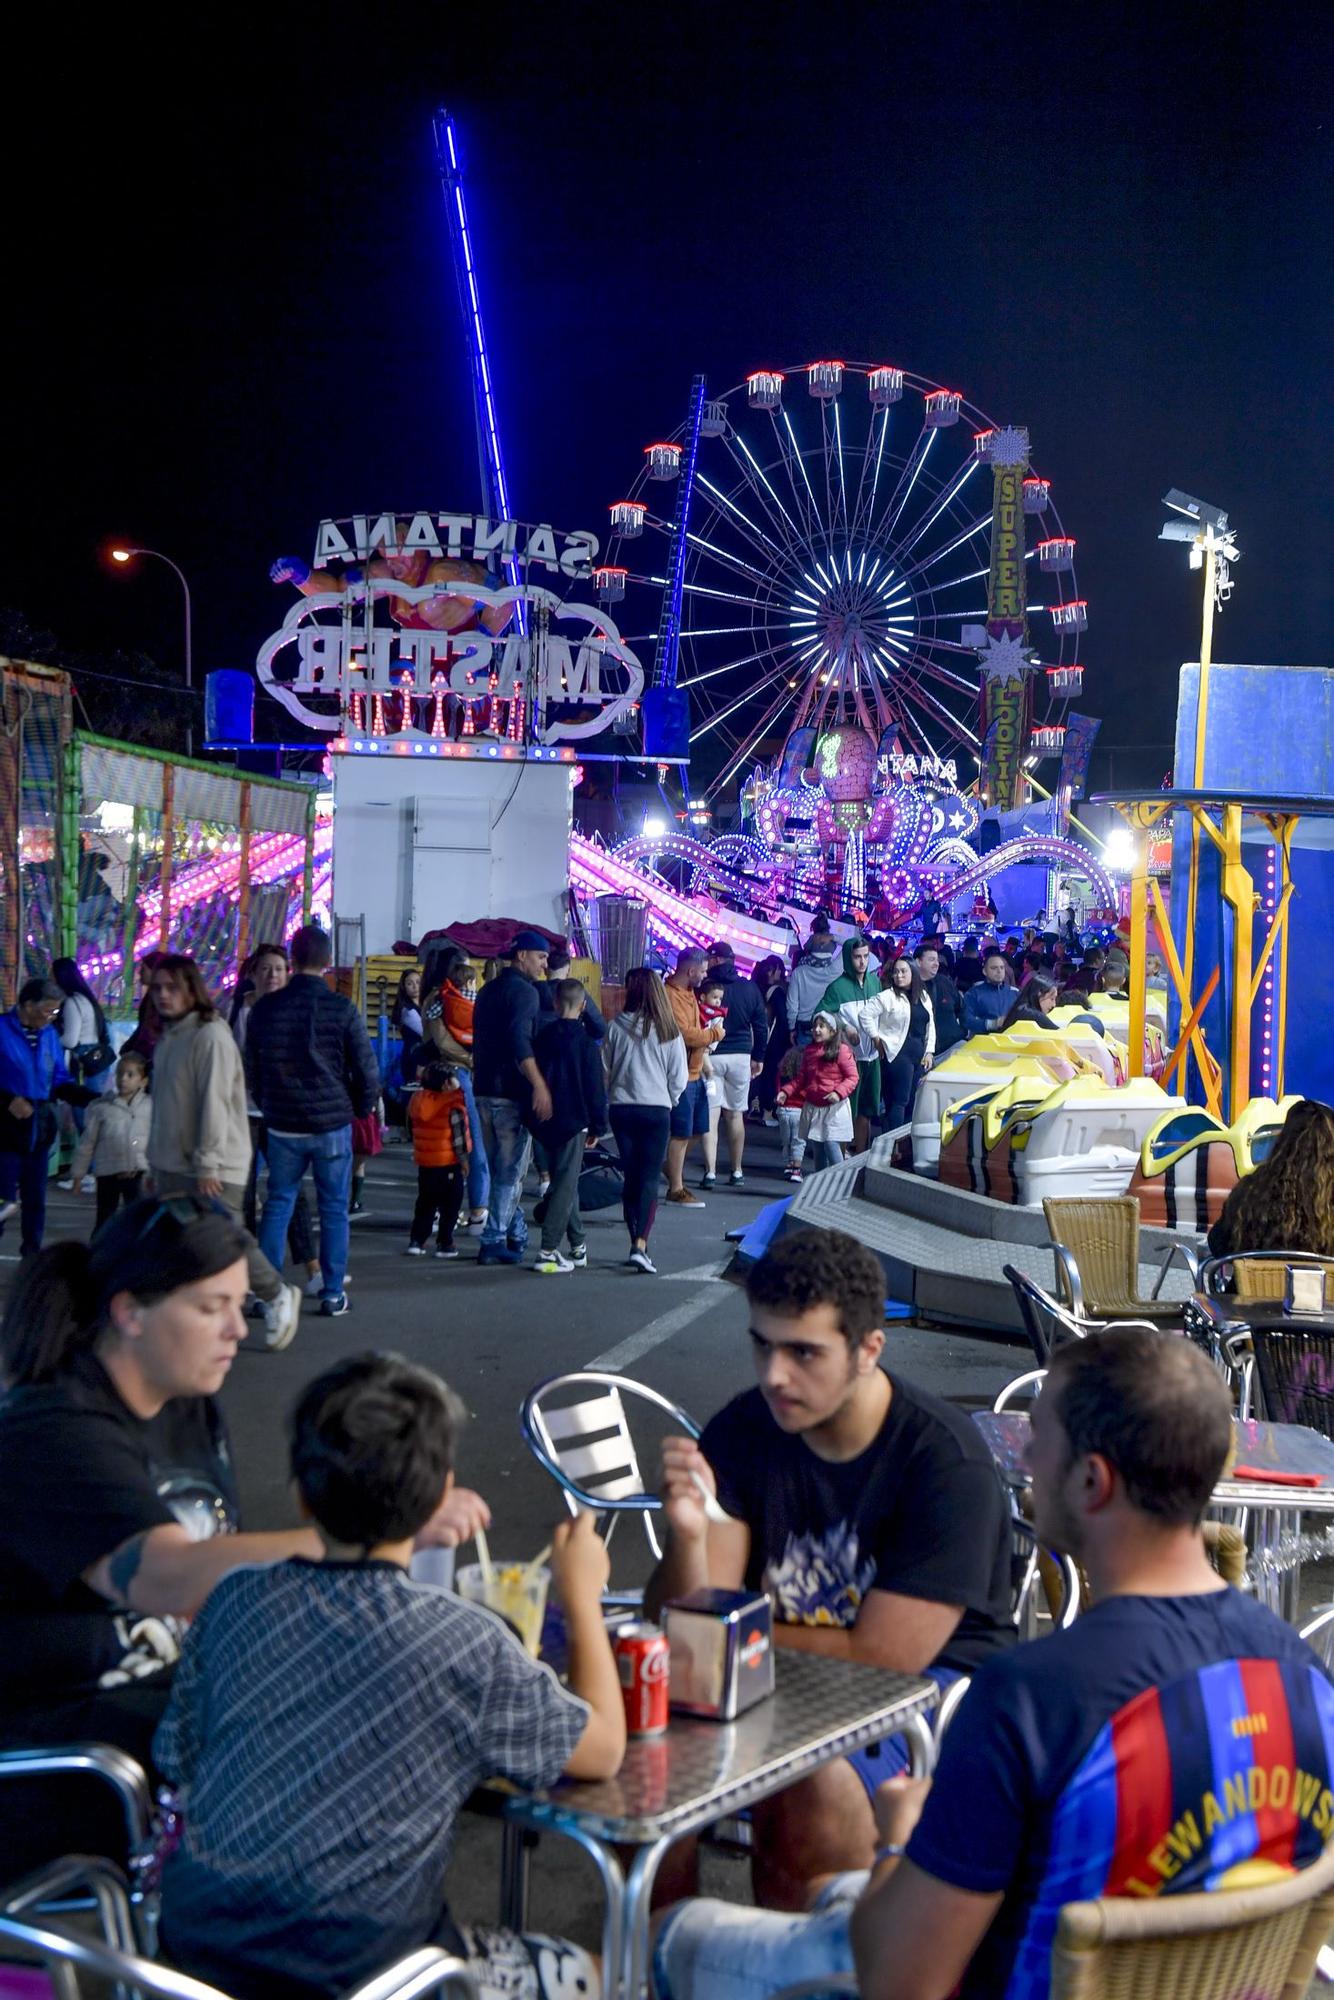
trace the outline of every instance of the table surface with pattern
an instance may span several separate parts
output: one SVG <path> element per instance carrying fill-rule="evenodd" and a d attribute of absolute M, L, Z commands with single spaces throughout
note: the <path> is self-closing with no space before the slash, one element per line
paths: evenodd
<path fill-rule="evenodd" d="M 776 1648 L 774 1694 L 729 1724 L 674 1714 L 662 1736 L 630 1739 L 618 1776 L 598 1782 L 562 1781 L 548 1791 L 507 1800 L 506 1814 L 536 1825 L 570 1819 L 597 1837 L 634 1846 L 685 1833 L 769 1795 L 821 1765 L 891 1734 L 936 1705 L 939 1689 L 928 1678 Z"/>

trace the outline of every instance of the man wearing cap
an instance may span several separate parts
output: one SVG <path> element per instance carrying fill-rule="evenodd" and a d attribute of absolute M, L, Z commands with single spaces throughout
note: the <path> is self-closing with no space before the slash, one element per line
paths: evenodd
<path fill-rule="evenodd" d="M 50 1150 L 56 1135 L 55 1098 L 79 1107 L 92 1102 L 97 1093 L 74 1082 L 66 1065 L 60 1039 L 53 1024 L 66 997 L 62 989 L 50 979 L 33 978 L 22 985 L 16 1006 L 0 1018 L 0 1228 L 21 1204 L 21 1252 L 27 1256 L 42 1247 Z"/>
<path fill-rule="evenodd" d="M 533 1054 L 533 1038 L 541 1019 L 539 985 L 547 971 L 549 940 L 539 932 L 524 929 L 513 938 L 506 965 L 478 994 L 474 1015 L 474 1089 L 491 1178 L 490 1206 L 479 1249 L 479 1264 L 521 1264 L 527 1241 L 527 1226 L 520 1202 L 532 1143 L 525 1117 L 530 1108 L 537 1124 L 552 1119 L 552 1098 Z"/>

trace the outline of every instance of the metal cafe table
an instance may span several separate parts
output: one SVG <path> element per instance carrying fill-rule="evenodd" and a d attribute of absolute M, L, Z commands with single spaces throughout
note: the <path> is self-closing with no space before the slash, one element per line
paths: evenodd
<path fill-rule="evenodd" d="M 729 1724 L 674 1714 L 664 1735 L 630 1740 L 620 1772 L 614 1779 L 592 1782 L 563 1781 L 542 1794 L 505 1794 L 500 1810 L 507 1829 L 504 1921 L 522 1921 L 521 1831 L 555 1832 L 587 1850 L 601 1872 L 606 1898 L 602 1952 L 604 2000 L 637 2000 L 647 1982 L 649 1898 L 658 1866 L 670 1844 L 779 1791 L 828 1762 L 904 1729 L 920 1734 L 940 1692 L 928 1679 L 778 1648 L 775 1657 L 775 1694 Z M 637 1850 L 626 1873 L 616 1848 Z"/>
<path fill-rule="evenodd" d="M 1334 1441 L 1308 1426 L 1248 1419 L 1233 1419 L 1236 1447 L 1232 1463 L 1213 1491 L 1210 1512 L 1249 1515 L 1253 1548 L 1248 1568 L 1258 1597 L 1291 1623 L 1298 1621 L 1302 1545 L 1300 1516 L 1304 1513 L 1334 1515 Z M 1014 1487 L 1026 1488 L 1030 1481 L 1024 1460 L 1030 1422 L 1026 1413 L 1006 1412 L 973 1415 L 1005 1480 Z"/>

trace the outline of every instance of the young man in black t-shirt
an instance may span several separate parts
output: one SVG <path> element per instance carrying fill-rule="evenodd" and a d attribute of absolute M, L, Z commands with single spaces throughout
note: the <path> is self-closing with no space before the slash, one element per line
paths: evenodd
<path fill-rule="evenodd" d="M 983 1664 L 946 1735 L 934 1781 L 894 1778 L 879 1790 L 877 1868 L 827 1885 L 809 1914 L 797 1918 L 696 1901 L 667 1914 L 658 1941 L 654 1988 L 661 2000 L 728 2000 L 855 1971 L 862 2000 L 1047 2000 L 1058 1912 L 1066 1902 L 1235 1889 L 1276 1881 L 1318 1860 L 1334 1827 L 1334 1689 L 1324 1666 L 1296 1632 L 1255 1601 L 1226 1586 L 1209 1564 L 1199 1527 L 1231 1445 L 1231 1398 L 1204 1355 L 1179 1336 L 1119 1327 L 1059 1350 L 1036 1408 L 1029 1457 L 1038 1537 L 1077 1557 L 1089 1577 L 1093 1606 L 1070 1627 Z"/>
<path fill-rule="evenodd" d="M 1010 1644 L 1008 1509 L 991 1456 L 969 1418 L 882 1367 L 884 1276 L 876 1255 L 846 1234 L 813 1229 L 785 1237 L 752 1269 L 747 1286 L 759 1387 L 735 1399 L 708 1424 L 700 1442 L 669 1438 L 663 1452 L 669 1543 L 645 1599 L 650 1607 L 701 1586 L 765 1588 L 774 1600 L 776 1643 L 800 1650 L 949 1679 Z M 904 1766 L 893 1744 L 832 1763 L 756 1809 L 755 1886 L 762 1902 L 799 1909 L 815 1876 L 869 1865 L 875 1837 L 872 1801 L 877 1784 Z M 696 1479 L 716 1493 L 729 1521 L 708 1524 Z"/>

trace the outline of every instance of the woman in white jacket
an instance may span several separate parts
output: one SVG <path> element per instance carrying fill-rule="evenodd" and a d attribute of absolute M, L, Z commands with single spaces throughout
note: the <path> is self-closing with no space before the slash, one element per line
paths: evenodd
<path fill-rule="evenodd" d="M 916 965 L 910 958 L 899 958 L 890 970 L 889 983 L 867 1001 L 845 1003 L 839 1010 L 840 1020 L 857 1034 L 869 1053 L 878 1052 L 881 1058 L 884 1107 L 890 1131 L 908 1122 L 920 1076 L 933 1065 L 935 1046 L 935 1020 Z"/>
<path fill-rule="evenodd" d="M 686 1088 L 688 1061 L 683 1039 L 659 974 L 641 966 L 628 972 L 624 1009 L 609 1027 L 604 1046 L 610 1121 L 624 1173 L 623 1209 L 631 1246 L 628 1262 L 639 1271 L 653 1276 L 656 1270 L 648 1254 L 648 1240 L 656 1210 L 657 1194 L 668 1145 L 671 1111 Z"/>

